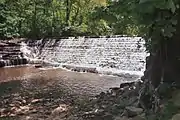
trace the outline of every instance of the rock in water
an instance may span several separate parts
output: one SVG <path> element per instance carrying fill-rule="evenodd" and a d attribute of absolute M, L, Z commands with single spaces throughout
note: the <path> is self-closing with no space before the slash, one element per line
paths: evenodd
<path fill-rule="evenodd" d="M 36 65 L 35 64 L 35 68 L 42 68 L 42 65 L 40 64 Z"/>

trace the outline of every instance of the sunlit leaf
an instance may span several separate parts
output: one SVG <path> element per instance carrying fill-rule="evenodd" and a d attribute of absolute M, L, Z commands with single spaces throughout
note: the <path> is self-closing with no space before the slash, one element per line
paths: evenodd
<path fill-rule="evenodd" d="M 167 4 L 169 9 L 171 9 L 171 10 L 174 14 L 176 10 L 176 7 L 173 1 L 174 0 L 168 0 Z"/>

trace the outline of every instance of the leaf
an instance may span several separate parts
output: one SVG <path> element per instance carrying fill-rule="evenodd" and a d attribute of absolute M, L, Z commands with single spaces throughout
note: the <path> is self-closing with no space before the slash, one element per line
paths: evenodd
<path fill-rule="evenodd" d="M 179 7 L 179 5 L 176 5 L 177 10 Z"/>
<path fill-rule="evenodd" d="M 5 2 L 5 0 L 0 0 L 0 4 L 4 4 Z"/>
<path fill-rule="evenodd" d="M 167 5 L 170 10 L 171 8 L 171 12 L 174 13 L 175 13 L 176 9 L 176 7 L 173 1 L 174 0 L 168 0 L 168 1 Z"/>
<path fill-rule="evenodd" d="M 177 25 L 177 20 L 171 20 L 171 22 L 173 25 Z"/>
<path fill-rule="evenodd" d="M 169 38 L 173 36 L 173 34 L 176 30 L 173 26 L 169 25 L 168 26 L 167 25 L 163 31 L 162 29 L 163 35 L 163 36 L 168 37 L 169 37 Z"/>
<path fill-rule="evenodd" d="M 151 4 L 146 3 L 146 4 L 139 5 L 138 8 L 139 12 L 142 13 L 149 13 L 147 14 L 152 13 L 153 13 L 155 9 L 153 5 Z"/>

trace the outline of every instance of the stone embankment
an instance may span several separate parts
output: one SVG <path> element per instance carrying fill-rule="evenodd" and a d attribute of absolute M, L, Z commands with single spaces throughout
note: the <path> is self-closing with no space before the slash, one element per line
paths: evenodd
<path fill-rule="evenodd" d="M 15 42 L 5 41 L 0 41 L 0 67 L 8 66 L 17 65 L 27 64 L 27 60 L 23 57 L 23 54 L 20 50 L 20 44 Z"/>

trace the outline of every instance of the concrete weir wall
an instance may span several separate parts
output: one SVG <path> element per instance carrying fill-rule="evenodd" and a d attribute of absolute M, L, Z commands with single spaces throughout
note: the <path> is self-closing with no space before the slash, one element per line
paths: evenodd
<path fill-rule="evenodd" d="M 94 38 L 80 37 L 76 38 L 74 37 L 55 39 L 51 39 L 31 40 L 25 41 L 25 43 L 30 51 L 32 51 L 33 55 L 32 57 L 32 54 L 28 55 L 26 53 L 26 57 L 33 59 L 37 58 L 52 63 L 58 63 L 67 68 L 71 66 L 84 67 L 94 68 L 106 70 L 107 69 L 115 69 L 120 71 L 139 72 L 143 72 L 145 69 L 145 59 L 147 55 L 144 45 L 145 41 L 140 37 L 132 37 L 118 36 L 114 36 L 112 37 L 104 37 Z"/>
<path fill-rule="evenodd" d="M 10 42 L 4 41 L 0 41 L 0 67 L 10 66 L 17 65 L 27 64 L 27 60 L 23 57 L 23 53 L 20 50 L 21 45 L 17 43 Z"/>

